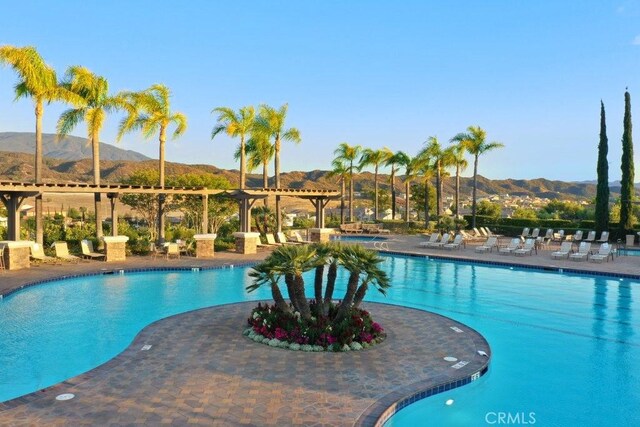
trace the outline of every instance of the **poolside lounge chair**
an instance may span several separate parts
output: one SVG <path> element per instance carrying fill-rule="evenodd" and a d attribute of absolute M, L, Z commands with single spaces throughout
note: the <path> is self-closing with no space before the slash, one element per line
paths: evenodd
<path fill-rule="evenodd" d="M 492 252 L 492 248 L 497 247 L 497 237 L 493 236 L 487 239 L 485 243 L 475 248 L 475 252 Z"/>
<path fill-rule="evenodd" d="M 546 232 L 544 237 L 542 238 L 550 240 L 553 239 L 554 231 L 553 229 L 549 228 Z"/>
<path fill-rule="evenodd" d="M 551 253 L 551 257 L 554 259 L 564 258 L 568 258 L 572 250 L 572 242 L 568 241 L 564 241 L 561 245 L 559 250 Z"/>
<path fill-rule="evenodd" d="M 43 247 L 37 243 L 33 243 L 31 246 L 31 255 L 30 255 L 32 260 L 37 261 L 48 263 L 56 263 L 57 259 L 53 257 L 45 255 Z"/>
<path fill-rule="evenodd" d="M 164 256 L 165 252 L 164 247 L 161 248 L 157 246 L 156 245 L 155 243 L 151 242 L 149 245 L 149 253 L 153 258 L 154 259 L 158 257 L 159 256 Z"/>
<path fill-rule="evenodd" d="M 478 228 L 473 228 L 473 230 L 476 236 L 479 237 L 488 237 L 488 235 L 486 231 L 482 230 L 483 231 L 478 230 Z"/>
<path fill-rule="evenodd" d="M 514 252 L 519 246 L 521 242 L 519 238 L 513 238 L 510 242 L 506 247 L 500 248 L 498 253 L 502 255 L 508 255 Z"/>
<path fill-rule="evenodd" d="M 595 241 L 596 233 L 595 231 L 589 231 L 587 237 L 584 239 L 582 240 L 584 241 L 593 243 Z"/>
<path fill-rule="evenodd" d="M 296 241 L 292 241 L 288 240 L 283 232 L 279 232 L 275 234 L 278 240 L 281 244 L 303 244 L 301 243 Z"/>
<path fill-rule="evenodd" d="M 60 241 L 58 242 L 54 242 L 54 246 L 57 259 L 58 258 L 65 261 L 78 262 L 80 261 L 80 257 L 78 257 L 69 253 L 68 248 L 67 242 Z"/>
<path fill-rule="evenodd" d="M 582 238 L 583 234 L 582 230 L 577 230 L 575 234 L 573 235 L 572 239 L 574 242 L 578 242 L 582 241 Z"/>
<path fill-rule="evenodd" d="M 485 226 L 486 227 L 481 227 L 484 229 L 488 236 L 492 236 L 501 237 L 502 235 L 495 233 L 487 227 Z"/>
<path fill-rule="evenodd" d="M 180 249 L 178 244 L 176 243 L 168 243 L 166 244 L 165 245 L 165 258 L 168 259 L 173 256 L 174 257 L 178 259 L 180 258 Z"/>
<path fill-rule="evenodd" d="M 570 255 L 569 259 L 577 261 L 586 260 L 587 260 L 589 256 L 589 252 L 591 247 L 591 243 L 587 242 L 581 242 L 579 248 L 577 252 Z"/>
<path fill-rule="evenodd" d="M 526 227 L 524 227 L 522 232 L 520 236 L 520 237 L 525 238 L 530 236 L 530 228 Z"/>
<path fill-rule="evenodd" d="M 99 259 L 106 260 L 106 255 L 98 252 L 94 251 L 93 245 L 91 241 L 85 239 L 81 241 L 81 246 L 82 254 L 84 258 L 93 259 Z"/>
<path fill-rule="evenodd" d="M 457 234 L 454 239 L 452 243 L 448 243 L 443 245 L 443 249 L 451 250 L 456 249 L 460 249 L 463 244 L 464 246 L 464 238 L 462 234 Z"/>
<path fill-rule="evenodd" d="M 564 230 L 559 230 L 558 232 L 553 234 L 553 241 L 559 241 L 557 242 L 563 241 L 565 237 L 565 233 Z"/>
<path fill-rule="evenodd" d="M 304 240 L 300 234 L 299 231 L 295 230 L 291 232 L 291 236 L 294 242 L 303 243 L 307 243 L 305 244 L 313 243 L 309 240 Z"/>
<path fill-rule="evenodd" d="M 465 241 L 480 241 L 480 240 L 484 241 L 485 239 L 483 238 L 474 236 L 470 234 L 464 230 L 460 230 L 459 234 L 460 233 L 463 236 Z"/>
<path fill-rule="evenodd" d="M 528 238 L 525 242 L 522 248 L 517 249 L 513 252 L 515 256 L 521 255 L 523 256 L 527 254 L 532 255 L 533 251 L 535 250 L 535 246 L 536 240 L 532 238 Z"/>
<path fill-rule="evenodd" d="M 427 247 L 431 244 L 434 244 L 438 241 L 439 235 L 440 237 L 439 233 L 432 233 L 428 240 L 419 243 L 419 246 L 423 247 Z"/>
<path fill-rule="evenodd" d="M 594 254 L 591 255 L 590 260 L 590 261 L 595 262 L 601 263 L 605 259 L 608 263 L 608 260 L 610 256 L 613 262 L 613 253 L 611 249 L 611 245 L 607 243 L 603 243 L 599 248 L 598 252 Z"/>
<path fill-rule="evenodd" d="M 609 232 L 607 231 L 603 231 L 601 234 L 600 239 L 599 239 L 595 242 L 602 243 L 608 243 L 609 236 Z"/>
<path fill-rule="evenodd" d="M 274 246 L 282 246 L 283 244 L 276 241 L 274 234 L 268 233 L 266 233 L 265 236 L 267 243 L 267 245 Z"/>
<path fill-rule="evenodd" d="M 445 233 L 444 235 L 443 233 L 441 240 L 428 246 L 429 247 L 437 248 L 439 249 L 443 247 L 444 245 L 449 243 L 450 239 L 450 235 L 449 233 Z"/>

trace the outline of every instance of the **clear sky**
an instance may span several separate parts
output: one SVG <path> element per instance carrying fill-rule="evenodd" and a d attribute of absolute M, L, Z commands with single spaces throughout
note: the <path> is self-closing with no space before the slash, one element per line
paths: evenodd
<path fill-rule="evenodd" d="M 538 1 L 333 1 L 127 1 L 3 1 L 1 9 L 0 44 L 33 45 L 61 75 L 69 65 L 82 65 L 109 79 L 111 91 L 144 89 L 154 83 L 165 83 L 172 91 L 172 108 L 188 115 L 189 129 L 183 137 L 167 145 L 167 161 L 204 163 L 226 168 L 238 168 L 232 154 L 238 142 L 219 136 L 212 142 L 209 135 L 214 124 L 213 107 L 289 103 L 288 125 L 301 130 L 303 143 L 283 146 L 282 170 L 329 169 L 333 151 L 340 142 L 417 153 L 428 136 L 436 136 L 444 143 L 471 124 L 485 128 L 489 140 L 501 141 L 507 147 L 481 158 L 480 173 L 491 178 L 544 178 L 568 180 L 595 180 L 601 98 L 607 110 L 610 179 L 619 179 L 624 92 L 629 86 L 638 130 L 640 118 L 640 0 Z M 33 107 L 30 100 L 13 101 L 14 72 L 0 68 L 0 131 L 34 131 Z M 119 145 L 157 159 L 157 141 L 130 134 Z M 44 132 L 55 132 L 55 121 L 65 106 L 53 104 L 45 109 Z M 114 143 L 119 115 L 110 116 L 102 135 L 103 142 Z M 640 154 L 640 140 L 636 129 L 636 152 Z M 86 136 L 83 126 L 72 134 Z"/>

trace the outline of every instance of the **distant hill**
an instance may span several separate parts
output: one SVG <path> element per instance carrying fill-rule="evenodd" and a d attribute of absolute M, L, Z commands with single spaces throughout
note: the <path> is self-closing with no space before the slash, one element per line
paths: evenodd
<path fill-rule="evenodd" d="M 478 193 L 480 197 L 488 195 L 503 194 L 544 197 L 552 199 L 590 199 L 595 197 L 597 187 L 593 184 L 572 182 L 554 181 L 541 178 L 528 180 L 509 179 L 503 180 L 492 180 L 478 176 Z M 79 160 L 65 160 L 45 157 L 43 176 L 45 182 L 59 181 L 64 182 L 91 182 L 93 178 L 92 171 L 92 162 L 90 158 Z M 34 175 L 33 166 L 35 157 L 31 154 L 0 151 L 0 180 L 32 181 Z M 337 178 L 328 176 L 328 171 L 315 170 L 283 173 L 281 177 L 283 187 L 302 189 L 339 189 L 339 182 Z M 132 161 L 122 160 L 115 161 L 101 160 L 101 175 L 103 183 L 118 183 L 139 169 L 157 169 L 157 160 Z M 224 170 L 211 165 L 191 165 L 166 162 L 166 175 L 173 175 L 208 172 L 225 178 L 235 187 L 239 183 L 238 170 Z M 369 172 L 359 173 L 355 180 L 355 191 L 362 191 L 373 188 L 373 174 Z M 470 197 L 472 189 L 472 178 L 461 178 L 461 193 L 463 198 Z M 262 187 L 262 174 L 248 174 L 247 183 L 249 187 Z M 446 195 L 452 195 L 454 191 L 454 177 L 446 178 L 444 189 Z M 403 183 L 398 179 L 396 183 L 399 196 L 403 191 Z M 388 175 L 379 175 L 379 182 L 388 183 Z M 271 178 L 270 185 L 274 184 Z"/>
<path fill-rule="evenodd" d="M 68 136 L 57 142 L 55 140 L 56 134 L 43 134 L 43 156 L 55 159 L 73 161 L 92 158 L 92 151 L 87 139 L 73 136 Z M 31 154 L 35 153 L 35 133 L 2 132 L 0 135 L 0 151 L 6 151 Z M 110 144 L 100 143 L 100 156 L 101 160 L 119 161 L 139 161 L 150 160 L 150 158 L 132 150 L 124 150 Z"/>

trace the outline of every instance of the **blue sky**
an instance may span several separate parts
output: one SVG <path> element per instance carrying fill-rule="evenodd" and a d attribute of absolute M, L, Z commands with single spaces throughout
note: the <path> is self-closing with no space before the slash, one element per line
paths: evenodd
<path fill-rule="evenodd" d="M 489 139 L 503 142 L 506 147 L 482 158 L 479 173 L 491 178 L 546 178 L 568 180 L 595 179 L 601 98 L 607 110 L 610 178 L 619 179 L 624 90 L 628 85 L 634 107 L 640 104 L 640 1 L 334 1 L 312 2 L 288 1 L 188 1 L 93 1 L 13 1 L 3 5 L 0 44 L 33 45 L 61 75 L 69 65 L 83 65 L 108 79 L 112 91 L 143 89 L 154 83 L 165 83 L 173 92 L 172 107 L 188 116 L 190 129 L 183 137 L 167 145 L 167 161 L 204 163 L 226 168 L 238 167 L 232 155 L 237 143 L 223 136 L 210 141 L 214 107 L 289 103 L 288 124 L 301 130 L 303 143 L 283 147 L 282 170 L 327 169 L 339 142 L 417 153 L 428 136 L 436 136 L 444 143 L 471 124 L 485 128 Z M 0 131 L 34 131 L 33 107 L 30 100 L 13 101 L 14 72 L 0 68 Z M 131 133 L 119 145 L 157 158 L 157 140 L 145 141 Z M 64 106 L 54 103 L 45 109 L 44 132 L 55 132 L 55 122 Z M 102 135 L 103 142 L 114 143 L 119 115 L 110 116 Z M 86 136 L 83 126 L 72 134 Z"/>

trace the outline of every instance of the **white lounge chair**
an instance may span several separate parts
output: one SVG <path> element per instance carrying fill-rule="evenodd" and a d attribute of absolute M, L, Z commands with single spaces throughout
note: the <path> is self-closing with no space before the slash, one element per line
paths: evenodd
<path fill-rule="evenodd" d="M 532 255 L 532 254 L 535 249 L 535 244 L 536 240 L 531 238 L 526 240 L 522 248 L 517 249 L 514 251 L 514 255 L 518 256 L 519 255 L 523 255 L 523 256 L 527 254 Z"/>
<path fill-rule="evenodd" d="M 598 243 L 608 243 L 609 236 L 609 232 L 607 231 L 603 231 L 601 234 L 600 239 L 597 240 Z"/>
<path fill-rule="evenodd" d="M 176 243 L 168 243 L 166 244 L 165 245 L 165 258 L 168 259 L 173 256 L 174 257 L 178 259 L 180 258 L 180 248 L 178 244 Z"/>
<path fill-rule="evenodd" d="M 613 253 L 611 249 L 611 246 L 607 243 L 603 243 L 599 248 L 598 252 L 596 254 L 592 254 L 590 258 L 591 261 L 600 263 L 604 260 L 608 261 L 608 260 L 610 256 L 613 262 Z"/>
<path fill-rule="evenodd" d="M 429 245 L 437 242 L 439 237 L 439 233 L 432 233 L 428 240 L 419 243 L 419 246 L 424 247 L 428 247 Z"/>
<path fill-rule="evenodd" d="M 534 228 L 534 229 L 530 237 L 534 239 L 538 237 L 540 232 L 540 228 Z"/>
<path fill-rule="evenodd" d="M 84 257 L 90 259 L 99 259 L 106 260 L 106 255 L 95 251 L 94 250 L 92 242 L 88 240 L 82 240 L 81 243 L 81 248 L 83 256 Z"/>
<path fill-rule="evenodd" d="M 581 242 L 579 248 L 577 252 L 570 255 L 569 259 L 576 261 L 578 261 L 587 260 L 589 256 L 589 252 L 591 247 L 591 243 L 587 242 Z"/>
<path fill-rule="evenodd" d="M 444 233 L 440 241 L 433 244 L 428 247 L 430 247 L 439 248 L 437 249 L 443 248 L 444 245 L 449 243 L 450 239 L 450 234 L 448 233 Z"/>
<path fill-rule="evenodd" d="M 480 230 L 476 227 L 477 228 L 473 228 L 473 230 L 476 236 L 481 237 L 488 237 L 488 235 L 485 230 Z"/>
<path fill-rule="evenodd" d="M 32 260 L 47 263 L 56 263 L 57 259 L 53 257 L 46 255 L 42 246 L 37 243 L 32 243 L 30 250 L 30 255 Z"/>
<path fill-rule="evenodd" d="M 572 250 L 572 242 L 568 241 L 563 241 L 565 242 L 562 242 L 559 250 L 551 253 L 551 257 L 554 259 L 564 258 L 568 258 Z"/>
<path fill-rule="evenodd" d="M 558 232 L 553 234 L 553 241 L 563 241 L 565 237 L 565 233 L 564 230 L 559 230 Z"/>
<path fill-rule="evenodd" d="M 582 241 L 582 238 L 583 234 L 582 230 L 577 230 L 575 234 L 573 235 L 572 239 L 574 242 L 578 242 Z"/>
<path fill-rule="evenodd" d="M 281 244 L 302 244 L 302 243 L 295 241 L 288 240 L 283 232 L 279 232 L 275 234 Z"/>
<path fill-rule="evenodd" d="M 464 238 L 462 234 L 457 234 L 454 239 L 452 243 L 448 243 L 443 245 L 443 249 L 451 250 L 456 249 L 460 249 L 463 244 L 464 246 Z"/>
<path fill-rule="evenodd" d="M 524 227 L 522 232 L 520 236 L 524 238 L 529 237 L 530 233 L 530 228 L 526 227 Z"/>
<path fill-rule="evenodd" d="M 300 234 L 297 230 L 295 230 L 291 232 L 291 234 L 293 241 L 300 243 L 305 243 L 307 244 L 312 243 L 312 242 L 308 240 L 304 240 Z"/>
<path fill-rule="evenodd" d="M 582 240 L 584 241 L 593 243 L 595 241 L 596 233 L 595 231 L 589 231 L 589 232 L 586 238 Z"/>
<path fill-rule="evenodd" d="M 492 236 L 487 239 L 485 243 L 475 248 L 475 252 L 492 252 L 493 248 L 498 246 L 497 245 L 497 237 Z"/>
<path fill-rule="evenodd" d="M 54 242 L 54 246 L 57 259 L 58 258 L 65 261 L 78 262 L 80 261 L 80 258 L 76 256 L 69 253 L 68 248 L 67 242 L 60 241 L 58 242 Z"/>
<path fill-rule="evenodd" d="M 510 242 L 506 247 L 500 248 L 498 253 L 502 255 L 508 255 L 514 252 L 519 246 L 521 242 L 519 238 L 513 238 Z"/>

